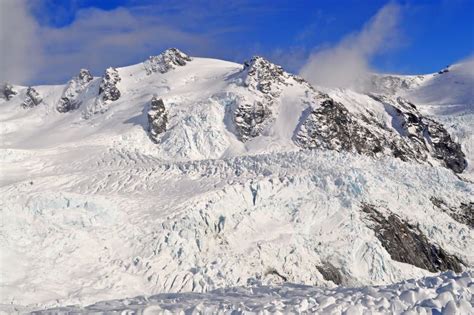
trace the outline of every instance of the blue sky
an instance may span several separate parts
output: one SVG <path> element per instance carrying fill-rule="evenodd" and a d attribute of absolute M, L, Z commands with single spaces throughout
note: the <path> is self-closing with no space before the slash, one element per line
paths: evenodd
<path fill-rule="evenodd" d="M 20 15 L 28 21 L 11 17 L 2 28 L 24 28 L 19 24 L 30 25 L 23 36 L 32 40 L 8 45 L 13 47 L 17 44 L 27 50 L 38 51 L 37 61 L 28 59 L 30 73 L 17 80 L 29 82 L 59 83 L 68 79 L 82 67 L 90 68 L 97 76 L 108 66 L 121 66 L 139 62 L 169 47 L 175 46 L 192 55 L 220 58 L 240 62 L 256 54 L 262 55 L 293 72 L 298 72 L 311 55 L 338 45 L 343 41 L 355 36 L 388 4 L 397 7 L 397 16 L 390 29 L 385 30 L 384 41 L 364 57 L 372 70 L 399 73 L 428 73 L 469 56 L 474 52 L 474 0 L 393 1 L 365 0 L 285 1 L 281 0 L 267 1 L 159 1 L 117 0 L 3 0 L 15 2 L 16 10 L 26 10 Z M 11 57 L 21 63 L 20 51 Z M 24 7 L 18 7 L 18 3 L 22 3 Z M 7 45 L 2 43 L 2 51 Z"/>

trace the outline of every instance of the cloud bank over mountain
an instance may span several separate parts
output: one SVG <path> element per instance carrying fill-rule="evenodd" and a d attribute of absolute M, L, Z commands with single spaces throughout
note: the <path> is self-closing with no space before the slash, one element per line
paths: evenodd
<path fill-rule="evenodd" d="M 343 38 L 338 44 L 316 51 L 309 57 L 307 62 L 300 71 L 301 75 L 314 84 L 335 87 L 353 87 L 356 85 L 363 84 L 365 77 L 371 70 L 370 62 L 372 58 L 378 54 L 382 53 L 389 47 L 394 47 L 398 38 L 401 6 L 391 3 L 380 9 L 377 13 L 359 32 L 353 33 Z"/>

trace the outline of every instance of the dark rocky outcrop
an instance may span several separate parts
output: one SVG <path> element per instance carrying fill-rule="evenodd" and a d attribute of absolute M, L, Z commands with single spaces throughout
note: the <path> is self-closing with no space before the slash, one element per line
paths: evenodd
<path fill-rule="evenodd" d="M 306 148 L 322 148 L 340 151 L 341 150 L 372 155 L 382 151 L 386 145 L 385 141 L 368 129 L 360 124 L 350 112 L 340 103 L 336 102 L 327 96 L 321 103 L 319 107 L 312 110 L 306 119 L 295 137 L 295 142 L 300 146 Z"/>
<path fill-rule="evenodd" d="M 237 107 L 234 113 L 234 123 L 240 139 L 244 141 L 257 136 L 260 134 L 264 127 L 264 123 L 267 118 L 271 116 L 271 111 L 266 105 L 256 100 L 253 104 L 246 104 L 248 103 L 241 104 Z"/>
<path fill-rule="evenodd" d="M 439 71 L 438 70 L 438 74 L 442 74 L 447 73 L 450 71 L 450 65 L 447 66 Z"/>
<path fill-rule="evenodd" d="M 434 272 L 450 270 L 457 272 L 461 272 L 463 263 L 460 259 L 453 255 L 448 254 L 445 250 L 438 245 L 431 243 L 429 240 L 418 227 L 411 224 L 394 214 L 389 212 L 385 214 L 378 210 L 373 205 L 363 204 L 362 208 L 368 227 L 374 231 L 376 236 L 390 255 L 393 260 L 409 264 Z"/>
<path fill-rule="evenodd" d="M 7 83 L 6 83 L 4 84 L 3 84 L 0 90 L 0 96 L 8 101 L 9 100 L 14 96 L 18 94 L 18 92 L 14 90 L 13 86 L 11 84 Z"/>
<path fill-rule="evenodd" d="M 179 50 L 175 48 L 171 48 L 156 56 L 150 56 L 148 60 L 144 62 L 145 71 L 149 75 L 156 72 L 165 73 L 172 69 L 176 66 L 184 66 L 188 62 L 192 61 L 192 58 L 187 55 Z"/>
<path fill-rule="evenodd" d="M 424 119 L 423 121 L 426 125 L 426 131 L 430 138 L 430 142 L 434 148 L 434 152 L 433 157 L 439 160 L 443 160 L 446 167 L 452 169 L 456 173 L 461 173 L 467 167 L 467 163 L 464 152 L 463 152 L 460 144 L 453 141 L 450 135 L 443 125 L 433 120 L 429 119 Z"/>
<path fill-rule="evenodd" d="M 334 266 L 330 263 L 326 262 L 327 263 L 323 263 L 323 265 L 317 266 L 316 267 L 326 281 L 331 281 L 337 285 L 342 285 L 343 283 L 343 277 L 339 270 Z"/>
<path fill-rule="evenodd" d="M 64 96 L 59 99 L 56 109 L 57 107 L 58 112 L 62 113 L 66 113 L 76 108 L 75 107 L 72 103 L 70 98 Z"/>
<path fill-rule="evenodd" d="M 434 206 L 442 211 L 446 213 L 450 216 L 456 221 L 460 223 L 468 225 L 470 228 L 474 228 L 474 202 L 464 202 L 457 206 L 451 206 L 446 203 L 443 199 L 436 197 L 431 197 L 430 199 Z"/>
<path fill-rule="evenodd" d="M 371 95 L 371 97 L 382 105 L 387 113 L 392 117 L 392 126 L 385 126 L 367 110 L 365 113 L 352 113 L 341 103 L 335 101 L 327 95 L 319 94 L 319 105 L 309 109 L 309 113 L 301 119 L 302 123 L 297 129 L 294 139 L 295 143 L 301 147 L 310 149 L 317 148 L 322 148 L 340 151 L 346 151 L 373 156 L 379 154 L 390 155 L 405 161 L 430 162 L 435 161 L 457 173 L 461 173 L 467 167 L 467 162 L 459 144 L 453 141 L 446 129 L 439 123 L 422 115 L 413 104 L 401 98 L 394 99 L 378 95 Z"/>
<path fill-rule="evenodd" d="M 32 87 L 28 87 L 26 92 L 24 102 L 23 100 L 22 107 L 25 108 L 32 108 L 38 105 L 42 102 L 42 98 L 38 92 Z"/>
<path fill-rule="evenodd" d="M 261 57 L 257 56 L 245 62 L 242 69 L 236 76 L 237 82 L 245 87 L 257 97 L 253 103 L 241 102 L 235 109 L 233 116 L 234 123 L 238 138 L 243 142 L 260 135 L 266 126 L 272 119 L 272 108 L 275 101 L 281 93 L 282 87 L 288 85 L 288 80 L 293 77 L 285 72 L 280 66 L 276 65 Z"/>
<path fill-rule="evenodd" d="M 121 93 L 117 87 L 117 83 L 121 81 L 121 79 L 116 68 L 109 67 L 111 68 L 106 69 L 105 73 L 102 79 L 99 90 L 99 95 L 101 95 L 103 101 L 115 101 L 119 99 L 121 95 Z"/>
<path fill-rule="evenodd" d="M 150 108 L 147 114 L 148 118 L 150 137 L 155 141 L 157 141 L 157 136 L 162 133 L 166 131 L 166 128 L 168 120 L 167 113 L 163 100 L 156 97 L 153 97 L 151 101 Z"/>
<path fill-rule="evenodd" d="M 78 75 L 68 82 L 68 85 L 63 93 L 63 94 L 56 107 L 59 112 L 64 113 L 79 108 L 81 104 L 80 95 L 85 90 L 89 83 L 89 82 L 93 80 L 93 77 L 90 72 L 86 69 L 81 69 Z"/>
<path fill-rule="evenodd" d="M 284 282 L 287 282 L 288 280 L 288 278 L 287 277 L 283 275 L 274 268 L 268 268 L 265 272 L 263 276 L 265 277 L 268 276 L 275 276 L 277 277 Z"/>
<path fill-rule="evenodd" d="M 251 89 L 256 90 L 264 94 L 267 94 L 277 98 L 281 91 L 280 85 L 288 85 L 287 81 L 290 75 L 284 71 L 282 67 L 274 64 L 263 58 L 258 56 L 256 56 L 245 62 L 241 74 L 243 78 L 244 85 Z"/>
<path fill-rule="evenodd" d="M 446 167 L 452 170 L 456 173 L 461 173 L 467 166 L 467 162 L 459 144 L 453 141 L 448 132 L 443 125 L 429 118 L 423 116 L 417 109 L 415 105 L 400 97 L 397 98 L 395 102 L 384 96 L 372 96 L 373 98 L 380 101 L 393 110 L 395 120 L 398 124 L 395 129 L 399 128 L 403 130 L 402 136 L 406 137 L 407 142 L 410 148 L 411 154 L 419 160 L 426 161 L 430 157 L 437 160 Z"/>

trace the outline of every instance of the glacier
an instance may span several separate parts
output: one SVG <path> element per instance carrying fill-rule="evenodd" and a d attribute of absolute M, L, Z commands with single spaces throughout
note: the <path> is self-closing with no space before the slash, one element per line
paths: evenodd
<path fill-rule="evenodd" d="M 252 292 L 263 292 L 262 305 L 277 295 L 281 307 L 249 306 L 249 310 L 327 312 L 322 299 L 342 302 L 336 312 L 346 310 L 356 297 L 373 292 L 388 311 L 389 296 L 400 295 L 392 311 L 430 309 L 472 310 L 472 267 L 474 263 L 474 234 L 470 222 L 459 218 L 472 213 L 474 201 L 472 127 L 473 98 L 469 89 L 458 89 L 458 99 L 429 98 L 434 85 L 445 86 L 458 82 L 472 86 L 474 79 L 464 73 L 463 64 L 455 65 L 447 72 L 414 77 L 377 75 L 371 92 L 313 86 L 258 56 L 243 65 L 215 59 L 190 57 L 175 49 L 136 65 L 108 69 L 103 78 L 94 76 L 77 84 L 79 76 L 64 85 L 32 87 L 42 100 L 30 108 L 22 108 L 30 87 L 8 85 L 8 97 L 0 98 L 0 195 L 1 224 L 0 309 L 26 311 L 66 307 L 79 311 L 88 305 L 125 309 L 125 305 L 159 305 L 146 295 L 167 299 L 172 292 L 184 309 L 207 310 L 198 305 L 197 298 L 216 299 L 209 309 L 222 310 L 221 296 L 236 294 L 232 303 L 242 297 L 243 303 L 258 303 L 251 299 Z M 318 110 L 327 97 L 344 107 L 354 125 L 362 126 L 383 143 L 404 144 L 407 159 L 398 158 L 391 148 L 383 144 L 380 151 L 358 152 L 350 142 L 354 138 L 326 137 L 324 144 L 306 148 L 296 141 L 312 111 Z M 386 217 L 394 216 L 409 227 L 416 227 L 417 239 L 427 240 L 422 245 L 456 258 L 463 275 L 457 275 L 441 267 L 419 268 L 414 261 L 392 257 L 390 248 L 380 240 L 363 206 L 369 204 Z M 399 107 L 398 98 L 415 103 L 419 117 L 439 122 L 461 150 L 467 166 L 456 173 L 433 153 L 435 136 L 424 133 L 415 141 L 387 108 Z M 150 135 L 149 116 L 152 99 L 161 99 L 166 110 L 166 125 L 159 133 Z M 453 299 L 435 298 L 442 286 L 455 280 L 462 289 L 452 290 Z M 403 302 L 409 282 L 428 291 Z M 331 118 L 323 115 L 312 122 L 323 131 L 330 127 Z M 62 110 L 65 95 L 74 100 L 74 105 Z M 98 302 L 143 296 L 129 302 Z"/>

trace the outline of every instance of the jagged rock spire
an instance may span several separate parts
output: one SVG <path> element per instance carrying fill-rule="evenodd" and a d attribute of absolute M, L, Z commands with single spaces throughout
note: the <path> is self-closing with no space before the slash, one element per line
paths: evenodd
<path fill-rule="evenodd" d="M 57 110 L 62 113 L 77 109 L 81 104 L 80 98 L 81 94 L 86 88 L 88 86 L 89 82 L 93 80 L 93 77 L 90 72 L 86 69 L 81 69 L 78 75 L 68 82 L 68 85 L 63 93 L 63 94 L 57 105 Z"/>
<path fill-rule="evenodd" d="M 22 104 L 22 107 L 25 108 L 30 108 L 34 107 L 38 105 L 42 102 L 42 98 L 38 92 L 32 87 L 28 87 L 26 93 L 24 101 Z"/>
<path fill-rule="evenodd" d="M 116 87 L 117 83 L 121 81 L 117 68 L 110 67 L 106 69 L 106 70 L 101 83 L 99 90 L 99 94 L 102 95 L 102 101 L 115 101 L 119 99 L 121 95 L 120 90 Z"/>
<path fill-rule="evenodd" d="M 150 56 L 148 60 L 144 62 L 145 69 L 147 74 L 149 75 L 156 72 L 165 73 L 173 69 L 177 66 L 184 66 L 188 62 L 192 61 L 192 58 L 178 49 L 176 48 L 171 48 L 166 50 L 160 54 L 156 56 Z"/>
<path fill-rule="evenodd" d="M 8 84 L 7 82 L 3 84 L 0 90 L 0 96 L 4 98 L 8 101 L 9 100 L 14 96 L 18 94 L 18 92 L 14 90 L 13 86 L 9 83 Z"/>

